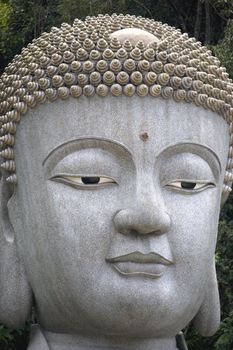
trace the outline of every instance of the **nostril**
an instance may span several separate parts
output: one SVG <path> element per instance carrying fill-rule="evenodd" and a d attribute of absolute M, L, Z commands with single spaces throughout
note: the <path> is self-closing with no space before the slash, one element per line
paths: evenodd
<path fill-rule="evenodd" d="M 130 228 L 122 228 L 119 230 L 117 231 L 119 232 L 126 235 L 131 235 L 136 236 L 140 234 L 137 230 Z"/>
<path fill-rule="evenodd" d="M 118 232 L 125 234 L 129 234 L 133 229 L 132 225 L 133 223 L 132 217 L 132 213 L 130 213 L 130 209 L 122 209 L 115 214 L 114 221 L 115 226 Z"/>
<path fill-rule="evenodd" d="M 132 230 L 127 228 L 122 228 L 122 226 L 119 230 L 118 228 L 118 232 L 119 232 L 126 235 L 130 235 L 132 232 Z"/>

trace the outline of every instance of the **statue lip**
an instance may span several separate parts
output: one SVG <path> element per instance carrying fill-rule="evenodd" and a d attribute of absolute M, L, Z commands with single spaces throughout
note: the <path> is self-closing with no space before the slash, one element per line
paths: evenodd
<path fill-rule="evenodd" d="M 146 254 L 142 253 L 139 251 L 135 251 L 128 254 L 123 255 L 109 258 L 108 256 L 105 260 L 111 263 L 115 263 L 128 262 L 140 264 L 153 264 L 172 265 L 173 263 L 174 262 L 157 253 L 153 252 L 148 253 Z"/>
<path fill-rule="evenodd" d="M 106 261 L 112 264 L 115 270 L 120 274 L 127 277 L 135 277 L 158 278 L 162 276 L 164 271 L 168 266 L 173 264 L 173 261 L 169 260 L 158 253 L 152 252 L 145 254 L 139 251 L 135 251 L 128 254 L 109 258 L 106 258 Z"/>

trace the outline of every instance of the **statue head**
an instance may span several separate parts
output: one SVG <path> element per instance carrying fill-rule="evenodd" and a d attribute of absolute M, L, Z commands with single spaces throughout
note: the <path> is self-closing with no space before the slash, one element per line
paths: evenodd
<path fill-rule="evenodd" d="M 75 20 L 73 26 L 67 24 L 43 34 L 21 51 L 7 67 L 0 80 L 2 152 L 0 260 L 1 274 L 0 316 L 2 321 L 11 326 L 17 326 L 26 320 L 34 304 L 37 317 L 43 329 L 56 333 L 105 334 L 135 337 L 172 337 L 192 320 L 201 334 L 208 335 L 215 333 L 219 323 L 219 302 L 214 257 L 220 208 L 231 190 L 232 176 L 232 145 L 233 85 L 225 69 L 209 50 L 194 39 L 174 28 L 151 20 L 133 16 L 132 15 L 87 17 L 85 21 Z"/>

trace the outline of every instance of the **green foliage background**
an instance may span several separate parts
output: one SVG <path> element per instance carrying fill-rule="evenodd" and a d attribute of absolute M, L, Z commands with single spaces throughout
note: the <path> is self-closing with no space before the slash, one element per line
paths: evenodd
<path fill-rule="evenodd" d="M 233 79 L 233 0 L 111 0 L 0 0 L 0 71 L 3 71 L 5 65 L 28 43 L 34 38 L 39 36 L 42 32 L 48 30 L 54 25 L 58 26 L 64 21 L 71 22 L 77 17 L 82 19 L 88 15 L 95 15 L 99 13 L 127 13 L 144 16 L 176 26 L 208 45 L 221 60 L 222 64 L 226 66 L 229 73 Z M 222 211 L 219 227 L 219 236 L 216 255 L 217 270 L 222 308 L 222 320 L 220 329 L 213 337 L 205 338 L 199 336 L 191 326 L 186 331 L 186 338 L 190 350 L 233 350 L 233 217 L 233 196 L 232 194 Z M 29 328 L 28 323 L 22 330 L 11 330 L 0 324 L 0 350 L 23 350 L 27 347 Z"/>

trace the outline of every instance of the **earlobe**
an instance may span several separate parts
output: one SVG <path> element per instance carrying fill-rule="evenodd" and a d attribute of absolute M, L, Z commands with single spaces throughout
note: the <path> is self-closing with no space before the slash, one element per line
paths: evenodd
<path fill-rule="evenodd" d="M 30 315 L 32 304 L 32 292 L 28 282 L 24 267 L 17 251 L 17 243 L 15 240 L 13 228 L 10 222 L 8 213 L 7 204 L 11 195 L 10 189 L 3 176 L 0 183 L 0 322 L 12 328 L 16 328 L 24 324 Z"/>
<path fill-rule="evenodd" d="M 216 273 L 215 265 L 215 261 L 213 260 L 211 271 L 208 282 L 206 287 L 206 291 L 204 299 L 202 304 L 198 312 L 193 321 L 194 326 L 201 335 L 206 336 L 212 336 L 218 330 L 220 323 L 220 309 L 219 294 Z"/>

